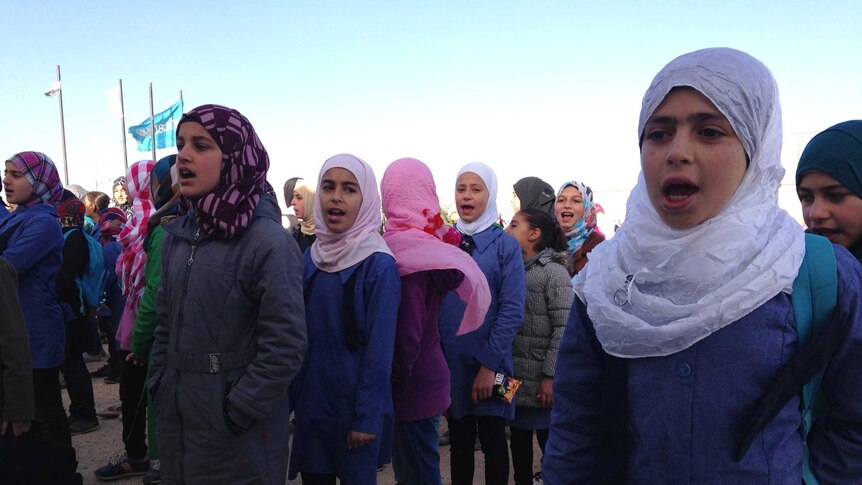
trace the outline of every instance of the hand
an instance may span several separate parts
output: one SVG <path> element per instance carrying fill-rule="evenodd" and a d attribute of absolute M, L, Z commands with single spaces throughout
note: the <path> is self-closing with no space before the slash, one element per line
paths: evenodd
<path fill-rule="evenodd" d="M 552 388 L 553 382 L 553 377 L 544 377 L 540 382 L 539 388 L 539 392 L 537 398 L 542 407 L 551 407 L 553 402 L 553 392 Z"/>
<path fill-rule="evenodd" d="M 474 380 L 471 396 L 473 403 L 476 404 L 480 401 L 488 398 L 492 396 L 495 376 L 495 371 L 491 370 L 484 366 L 481 366 Z"/>
<path fill-rule="evenodd" d="M 146 359 L 143 359 L 137 356 L 132 352 L 131 352 L 126 356 L 125 361 L 134 365 L 141 366 L 146 365 Z"/>
<path fill-rule="evenodd" d="M 31 426 L 31 422 L 12 422 L 12 432 L 15 437 L 20 436 L 29 431 Z M 0 436 L 4 436 L 7 430 L 9 422 L 3 419 L 0 423 Z"/>
<path fill-rule="evenodd" d="M 352 449 L 360 447 L 374 440 L 376 436 L 375 434 L 359 432 L 357 431 L 350 431 L 347 438 L 348 449 Z"/>

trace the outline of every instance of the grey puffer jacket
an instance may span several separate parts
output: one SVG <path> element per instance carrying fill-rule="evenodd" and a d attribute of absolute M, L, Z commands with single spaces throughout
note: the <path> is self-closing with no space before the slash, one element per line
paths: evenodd
<path fill-rule="evenodd" d="M 525 320 L 512 344 L 514 377 L 523 382 L 515 397 L 516 406 L 540 407 L 537 397 L 542 378 L 554 376 L 558 348 L 562 338 L 574 296 L 571 280 L 565 265 L 566 259 L 564 254 L 556 253 L 547 248 L 525 262 L 527 295 L 525 310 Z"/>
<path fill-rule="evenodd" d="M 288 454 L 288 387 L 299 369 L 307 347 L 302 278 L 303 262 L 295 241 L 281 226 L 275 197 L 263 196 L 245 233 L 229 241 L 211 239 L 198 232 L 192 214 L 165 223 L 161 284 L 157 300 L 158 321 L 152 349 L 149 385 L 156 417 L 162 477 L 166 483 L 284 484 Z"/>

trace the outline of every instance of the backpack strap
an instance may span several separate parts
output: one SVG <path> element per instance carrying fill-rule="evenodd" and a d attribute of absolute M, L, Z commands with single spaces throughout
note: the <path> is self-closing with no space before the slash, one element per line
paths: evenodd
<path fill-rule="evenodd" d="M 799 348 L 804 348 L 814 336 L 820 335 L 827 324 L 837 301 L 837 268 L 832 243 L 826 238 L 807 233 L 805 237 L 806 249 L 805 258 L 793 286 L 792 299 Z M 807 436 L 815 419 L 825 413 L 825 403 L 820 402 L 818 392 L 825 368 L 821 368 L 818 373 L 803 386 L 800 402 L 803 421 L 800 430 L 803 440 L 803 480 L 808 485 L 813 485 L 819 483 L 810 467 L 810 455 L 807 442 Z"/>

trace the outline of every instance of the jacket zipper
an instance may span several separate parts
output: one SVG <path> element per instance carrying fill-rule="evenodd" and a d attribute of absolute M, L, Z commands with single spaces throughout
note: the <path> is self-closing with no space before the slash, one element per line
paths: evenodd
<path fill-rule="evenodd" d="M 177 344 L 176 349 L 180 348 L 180 341 L 181 332 L 184 320 L 184 308 L 187 295 L 189 278 L 190 278 L 191 267 L 194 261 L 194 257 L 200 237 L 200 229 L 196 228 L 191 247 L 191 250 L 185 271 L 179 315 L 179 321 L 177 327 Z M 175 392 L 175 406 L 177 410 L 179 429 L 179 436 L 184 437 L 184 427 L 182 416 L 180 409 L 179 394 L 181 373 L 177 371 L 177 381 L 176 379 L 177 392 Z M 184 468 L 183 464 L 184 458 L 184 438 L 180 439 L 180 457 L 179 461 L 180 465 L 180 477 L 184 477 Z"/>

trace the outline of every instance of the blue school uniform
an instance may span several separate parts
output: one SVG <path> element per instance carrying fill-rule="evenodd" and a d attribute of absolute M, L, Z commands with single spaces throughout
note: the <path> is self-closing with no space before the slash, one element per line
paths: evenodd
<path fill-rule="evenodd" d="M 791 301 L 786 293 L 780 293 L 751 313 L 684 350 L 664 357 L 621 359 L 604 354 L 582 301 L 576 298 L 559 351 L 554 384 L 554 402 L 550 432 L 543 461 L 545 483 L 590 483 L 595 464 L 604 458 L 596 450 L 612 440 L 629 442 L 627 477 L 616 477 L 631 483 L 802 483 L 802 443 L 799 431 L 802 419 L 797 398 L 793 399 L 760 431 L 747 453 L 738 462 L 733 455 L 750 412 L 781 369 L 797 352 L 797 338 Z M 838 270 L 838 303 L 830 328 L 847 333 L 825 372 L 820 390 L 829 402 L 830 419 L 816 420 L 809 435 L 811 463 L 821 483 L 850 483 L 862 476 L 862 371 L 862 268 L 844 248 L 835 245 Z M 626 370 L 611 375 L 614 368 Z M 608 419 L 616 411 L 617 419 Z"/>
<path fill-rule="evenodd" d="M 65 360 L 65 328 L 66 316 L 56 293 L 56 280 L 61 266 L 64 241 L 55 208 L 47 204 L 37 204 L 29 207 L 20 206 L 11 214 L 0 220 L 0 235 L 12 231 L 5 250 L 0 254 L 15 267 L 19 278 L 19 294 L 28 332 L 33 369 L 47 369 L 61 366 Z"/>
<path fill-rule="evenodd" d="M 449 411 L 451 418 L 458 419 L 466 415 L 497 416 L 512 420 L 515 410 L 514 404 L 506 404 L 501 398 L 491 397 L 473 405 L 471 398 L 472 384 L 481 365 L 509 376 L 513 375 L 511 343 L 524 321 L 524 308 L 526 297 L 525 271 L 521 251 L 517 241 L 497 226 L 492 226 L 472 236 L 475 244 L 472 256 L 486 277 L 492 298 L 491 303 L 482 326 L 474 332 L 459 336 L 455 334 L 463 316 L 465 304 L 451 291 L 444 299 L 440 317 L 441 339 L 444 352 L 451 374 L 451 405 Z"/>
<path fill-rule="evenodd" d="M 304 275 L 308 348 L 302 370 L 294 383 L 298 393 L 296 409 L 296 429 L 291 450 L 289 476 L 292 480 L 300 472 L 338 475 L 343 484 L 357 484 L 376 483 L 377 466 L 389 462 L 394 418 L 390 380 L 395 340 L 396 322 L 401 292 L 399 277 L 393 257 L 383 253 L 374 253 L 360 263 L 336 273 L 321 272 L 311 260 L 310 251 L 306 251 Z M 355 271 L 353 307 L 360 344 L 354 352 L 349 351 L 346 341 L 342 299 L 345 285 Z M 375 434 L 375 440 L 351 451 L 347 449 L 347 438 L 350 430 Z"/>

